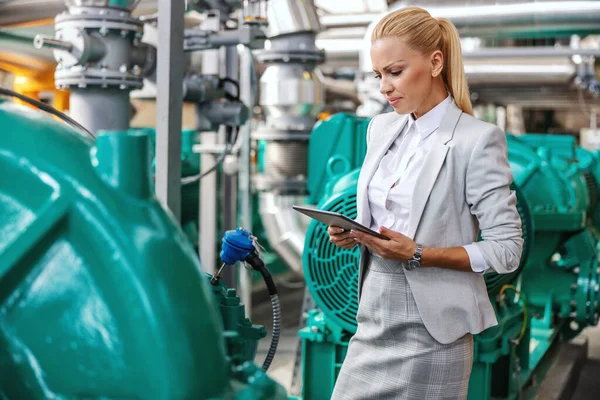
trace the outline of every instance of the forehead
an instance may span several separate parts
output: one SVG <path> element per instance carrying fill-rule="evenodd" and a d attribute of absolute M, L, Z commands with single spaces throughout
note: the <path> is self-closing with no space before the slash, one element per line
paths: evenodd
<path fill-rule="evenodd" d="M 374 69 L 382 69 L 387 67 L 391 64 L 400 62 L 401 61 L 406 61 L 413 60 L 417 57 L 421 56 L 419 53 L 409 48 L 405 42 L 398 38 L 390 37 L 379 39 L 372 43 L 370 52 L 373 66 Z"/>

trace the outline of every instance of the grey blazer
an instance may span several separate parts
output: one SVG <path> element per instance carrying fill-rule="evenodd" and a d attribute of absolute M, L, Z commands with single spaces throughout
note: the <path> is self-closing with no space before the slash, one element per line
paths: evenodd
<path fill-rule="evenodd" d="M 426 247 L 454 247 L 473 243 L 481 230 L 482 241 L 476 243 L 484 258 L 488 268 L 499 273 L 508 273 L 518 268 L 523 245 L 520 217 L 516 208 L 516 195 L 508 188 L 513 179 L 507 156 L 507 144 L 504 132 L 496 126 L 479 120 L 463 112 L 453 102 L 435 133 L 434 143 L 427 156 L 413 193 L 407 236 Z M 498 323 L 489 298 L 483 276 L 472 272 L 463 272 L 434 267 L 423 267 L 412 271 L 406 271 L 406 276 L 425 327 L 436 340 L 445 344 L 453 342 L 467 333 L 476 334 Z M 357 222 L 370 227 L 371 219 L 367 193 L 367 187 L 382 158 L 403 128 L 408 116 L 393 112 L 378 115 L 370 121 L 367 134 L 367 151 L 357 186 Z M 371 253 L 361 245 L 358 295 L 360 299 L 364 274 Z"/>

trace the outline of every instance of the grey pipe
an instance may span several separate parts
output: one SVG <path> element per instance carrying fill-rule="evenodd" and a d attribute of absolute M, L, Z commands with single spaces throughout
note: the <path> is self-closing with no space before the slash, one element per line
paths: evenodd
<path fill-rule="evenodd" d="M 463 59 L 488 59 L 492 58 L 496 59 L 509 58 L 522 58 L 545 57 L 571 57 L 576 55 L 584 57 L 600 57 L 600 49 L 586 49 L 566 48 L 544 47 L 500 47 L 496 48 L 481 48 L 474 51 L 463 51 Z"/>
<path fill-rule="evenodd" d="M 71 89 L 70 98 L 70 117 L 77 121 L 92 133 L 97 134 L 98 130 L 108 130 L 121 131 L 129 129 L 129 123 L 131 116 L 131 107 L 129 101 L 129 91 L 117 89 L 87 88 L 85 89 Z"/>
<path fill-rule="evenodd" d="M 531 85 L 567 85 L 572 82 L 577 73 L 577 65 L 568 57 L 561 57 L 513 58 L 487 59 L 479 58 L 465 59 L 464 66 L 467 79 L 470 86 L 499 84 L 516 85 L 528 84 Z"/>
<path fill-rule="evenodd" d="M 390 6 L 390 11 L 408 6 L 419 6 L 425 8 L 435 17 L 445 17 L 452 21 L 463 36 L 488 37 L 526 37 L 533 32 L 538 33 L 553 34 L 566 29 L 581 32 L 597 32 L 600 27 L 600 1 L 541 1 L 529 2 L 525 1 L 517 2 L 509 0 L 482 0 L 474 4 L 468 1 L 402 0 Z M 323 15 L 319 21 L 326 28 L 335 28 L 365 26 L 381 18 L 384 14 L 372 13 L 368 14 Z"/>
<path fill-rule="evenodd" d="M 11 0 L 0 4 L 0 27 L 16 26 L 52 20 L 60 13 L 67 10 L 65 0 Z M 158 0 L 142 0 L 136 7 L 136 12 L 141 13 L 154 12 L 157 8 Z"/>

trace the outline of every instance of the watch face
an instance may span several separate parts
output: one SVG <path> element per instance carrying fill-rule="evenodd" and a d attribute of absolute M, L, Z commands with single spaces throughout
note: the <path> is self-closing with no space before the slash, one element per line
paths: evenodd
<path fill-rule="evenodd" d="M 420 262 L 416 260 L 409 260 L 408 264 L 406 269 L 411 270 L 413 270 L 419 267 L 420 266 Z"/>

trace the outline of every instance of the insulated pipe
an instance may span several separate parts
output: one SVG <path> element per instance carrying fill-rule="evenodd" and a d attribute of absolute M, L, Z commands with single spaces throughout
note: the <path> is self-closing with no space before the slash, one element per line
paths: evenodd
<path fill-rule="evenodd" d="M 302 200 L 301 196 L 282 195 L 266 192 L 259 194 L 259 211 L 264 228 L 269 242 L 272 247 L 288 266 L 288 267 L 299 275 L 303 277 L 302 256 L 306 231 L 306 227 L 302 223 L 300 214 L 292 209 L 292 205 L 301 204 Z"/>
<path fill-rule="evenodd" d="M 534 2 L 503 0 L 482 0 L 473 5 L 470 1 L 412 0 L 402 0 L 390 6 L 389 12 L 407 6 L 418 6 L 426 9 L 435 17 L 445 17 L 452 21 L 463 36 L 488 37 L 537 37 L 541 34 L 548 36 L 569 36 L 571 32 L 585 32 L 594 33 L 600 29 L 600 1 L 553 1 L 539 0 Z M 321 24 L 326 28 L 335 28 L 365 26 L 381 18 L 383 14 L 375 13 L 367 14 L 341 14 L 325 15 L 320 18 Z"/>
<path fill-rule="evenodd" d="M 268 65 L 260 80 L 261 91 L 259 103 L 267 115 L 266 124 L 254 133 L 253 138 L 267 140 L 265 156 L 264 187 L 257 183 L 261 177 L 254 176 L 255 184 L 261 190 L 259 211 L 270 245 L 293 272 L 303 276 L 302 258 L 306 229 L 291 206 L 303 203 L 302 195 L 306 194 L 306 178 L 308 138 L 324 100 L 324 87 L 315 68 L 318 63 L 322 62 L 323 54 L 315 45 L 315 37 L 320 28 L 315 7 L 312 0 L 301 1 L 293 0 L 275 0 L 269 2 L 268 20 L 271 48 L 258 55 L 259 60 Z"/>
<path fill-rule="evenodd" d="M 567 85 L 571 83 L 577 74 L 577 66 L 567 57 L 555 57 L 547 58 L 536 58 L 498 59 L 494 60 L 476 59 L 465 59 L 464 66 L 467 80 L 471 88 L 475 86 L 500 84 L 511 85 Z"/>

